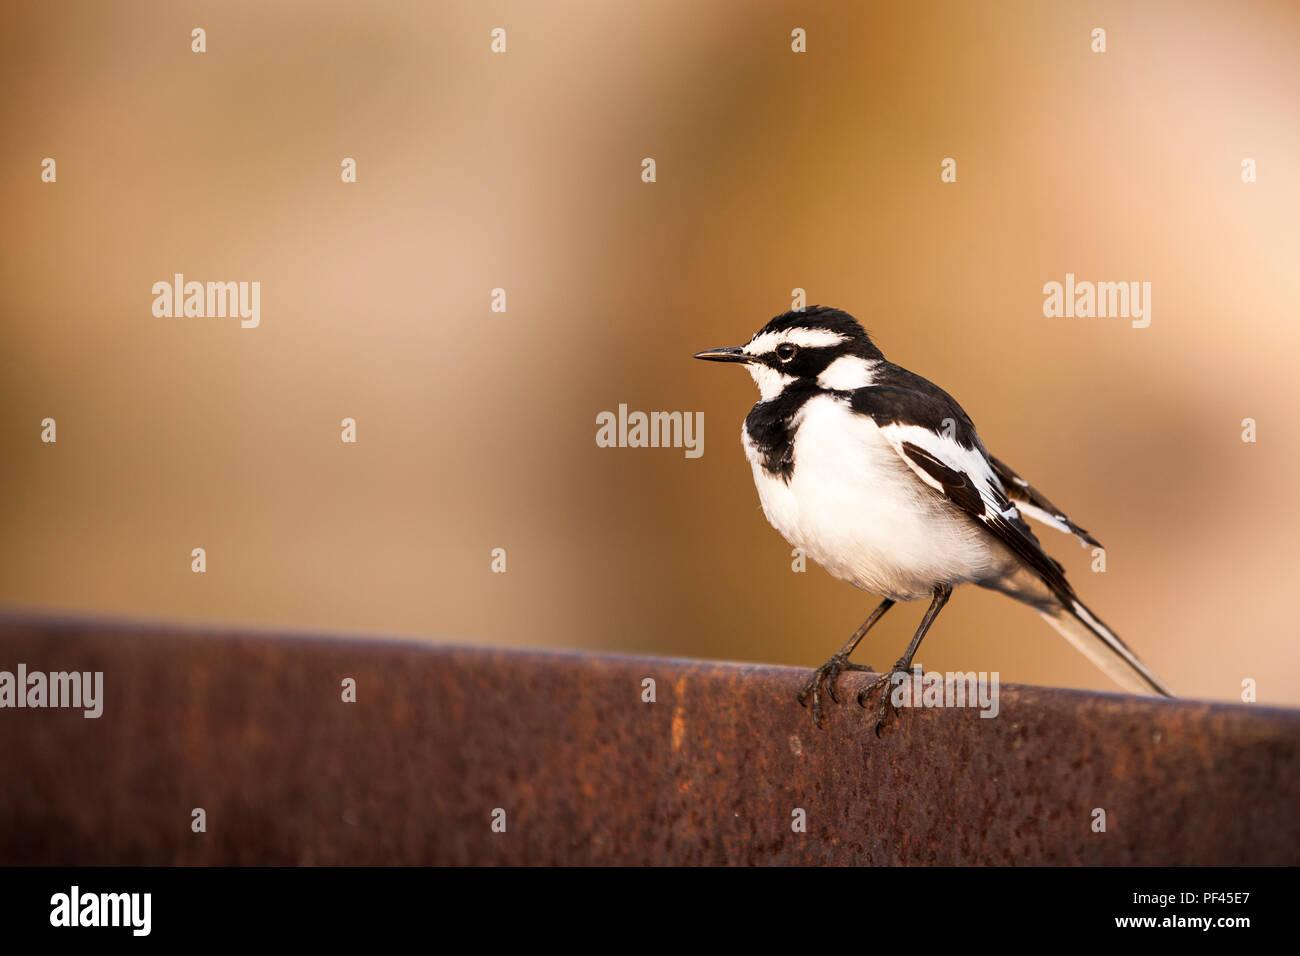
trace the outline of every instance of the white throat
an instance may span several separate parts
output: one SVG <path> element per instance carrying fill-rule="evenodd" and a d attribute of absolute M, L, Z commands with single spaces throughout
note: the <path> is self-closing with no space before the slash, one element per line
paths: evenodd
<path fill-rule="evenodd" d="M 745 366 L 759 389 L 762 401 L 766 402 L 775 399 L 787 385 L 794 381 L 794 377 L 762 364 L 750 364 Z"/>

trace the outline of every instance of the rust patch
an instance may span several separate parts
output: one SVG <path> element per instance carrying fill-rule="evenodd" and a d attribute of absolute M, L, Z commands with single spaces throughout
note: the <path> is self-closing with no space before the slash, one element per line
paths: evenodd
<path fill-rule="evenodd" d="M 671 727 L 671 739 L 674 752 L 680 751 L 684 737 L 686 727 L 685 723 L 684 708 L 679 704 L 674 711 Z"/>

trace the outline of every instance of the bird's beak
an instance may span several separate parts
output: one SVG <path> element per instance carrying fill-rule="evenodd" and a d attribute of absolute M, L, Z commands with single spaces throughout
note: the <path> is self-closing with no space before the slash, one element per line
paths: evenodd
<path fill-rule="evenodd" d="M 694 358 L 699 359 L 720 362 L 750 363 L 754 360 L 751 356 L 743 352 L 742 347 L 725 347 L 710 349 L 695 353 Z"/>

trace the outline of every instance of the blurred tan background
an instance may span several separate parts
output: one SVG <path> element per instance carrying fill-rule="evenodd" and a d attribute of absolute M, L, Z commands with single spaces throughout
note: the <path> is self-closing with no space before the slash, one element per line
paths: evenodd
<path fill-rule="evenodd" d="M 1300 8 L 1292 3 L 1184 4 L 763 3 L 435 3 L 7 4 L 0 11 L 2 257 L 0 261 L 0 608 L 817 665 L 839 646 L 876 602 L 815 568 L 792 574 L 790 548 L 763 519 L 738 436 L 756 393 L 744 372 L 691 361 L 696 349 L 740 343 L 791 302 L 791 289 L 858 315 L 890 358 L 943 384 L 973 416 L 987 444 L 1108 546 L 1104 575 L 1072 538 L 1041 531 L 1085 599 L 1181 694 L 1236 700 L 1248 676 L 1265 702 L 1298 703 L 1296 350 L 1300 347 Z M 946 609 L 918 657 L 927 668 L 997 670 L 1008 681 L 1115 689 L 1027 608 L 968 587 Z M 1042 285 L 1069 272 L 1090 280 L 1151 281 L 1153 323 L 1042 317 Z M 262 322 L 153 317 L 151 285 L 179 271 L 189 279 L 261 281 Z M 704 454 L 596 447 L 595 415 L 618 408 L 704 411 Z M 894 662 L 921 616 L 918 605 L 892 612 L 863 648 L 878 668 Z M 342 418 L 358 420 L 358 445 L 340 443 Z M 508 53 L 490 53 L 490 30 L 506 28 Z M 489 311 L 492 288 L 507 288 L 508 313 Z M 43 417 L 57 419 L 57 445 L 40 443 Z M 340 183 L 342 158 L 357 159 L 358 183 Z M 191 548 L 207 548 L 208 572 L 191 573 Z M 490 573 L 492 548 L 506 548 L 508 573 Z M 958 182 L 940 183 L 942 158 L 957 159 Z M 43 157 L 57 159 L 58 183 L 40 182 Z M 1090 30 L 1106 28 L 1108 52 L 1090 52 Z M 191 28 L 207 29 L 207 53 L 191 53 Z M 808 53 L 790 52 L 792 28 L 807 30 Z M 641 158 L 656 158 L 658 182 L 641 182 Z M 1258 443 L 1241 442 L 1244 417 L 1258 420 Z M 1258 161 L 1258 183 L 1240 181 L 1245 156 Z"/>

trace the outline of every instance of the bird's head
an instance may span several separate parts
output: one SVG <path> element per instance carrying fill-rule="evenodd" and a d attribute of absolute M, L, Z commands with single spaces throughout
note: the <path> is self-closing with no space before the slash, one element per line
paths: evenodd
<path fill-rule="evenodd" d="M 791 311 L 773 318 L 744 346 L 709 349 L 695 354 L 697 359 L 744 364 L 759 388 L 763 402 L 775 398 L 788 386 L 800 380 L 814 381 L 825 389 L 850 390 L 870 385 L 872 369 L 884 358 L 860 324 L 848 313 L 828 307 L 813 306 L 801 311 Z"/>

